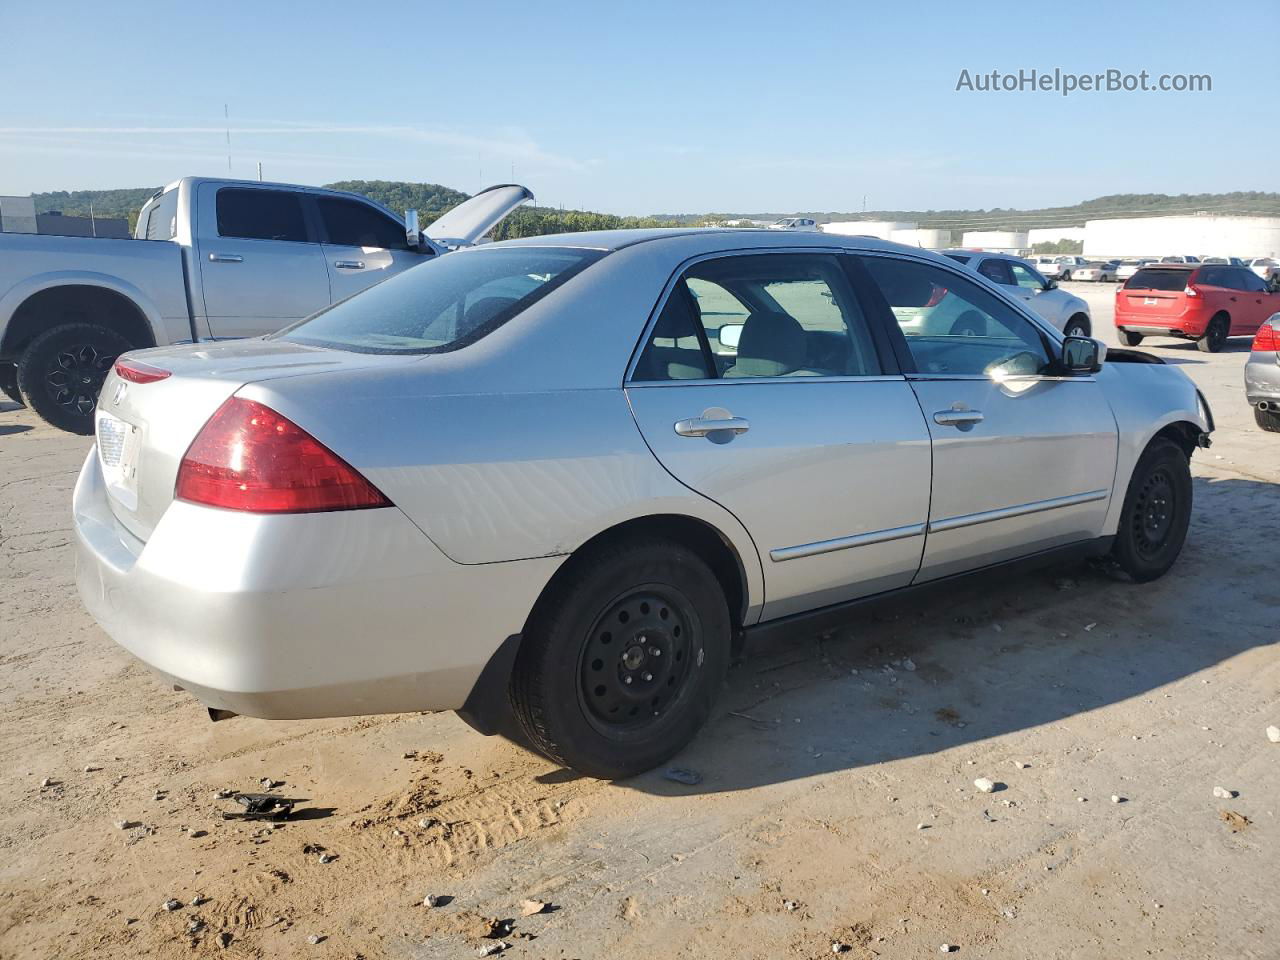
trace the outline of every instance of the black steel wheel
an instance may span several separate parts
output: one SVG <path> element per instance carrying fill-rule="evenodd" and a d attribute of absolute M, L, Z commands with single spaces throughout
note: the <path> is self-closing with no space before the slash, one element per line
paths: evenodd
<path fill-rule="evenodd" d="M 1212 318 L 1205 333 L 1197 342 L 1197 346 L 1202 352 L 1218 353 L 1226 343 L 1229 335 L 1230 321 L 1226 315 L 1220 314 Z"/>
<path fill-rule="evenodd" d="M 92 434 L 94 427 L 94 412 L 99 392 L 118 355 L 131 347 L 124 337 L 110 329 L 89 323 L 72 323 L 57 326 L 37 336 L 26 348 L 17 364 L 17 385 L 30 407 L 53 426 L 78 434 Z"/>
<path fill-rule="evenodd" d="M 526 628 L 511 680 L 510 693 L 513 710 L 529 742 L 547 757 L 590 776 L 611 780 L 635 775 L 660 764 L 684 747 L 707 719 L 728 666 L 732 625 L 723 589 L 707 563 L 689 548 L 668 540 L 644 539 L 616 543 L 572 558 L 535 607 Z"/>
<path fill-rule="evenodd" d="M 1126 494 L 1112 555 L 1119 567 L 1137 582 L 1146 582 L 1162 576 L 1175 562 L 1185 541 L 1192 508 L 1192 486 L 1187 454 L 1178 444 L 1166 438 L 1155 438 L 1143 453 L 1134 469 Z"/>

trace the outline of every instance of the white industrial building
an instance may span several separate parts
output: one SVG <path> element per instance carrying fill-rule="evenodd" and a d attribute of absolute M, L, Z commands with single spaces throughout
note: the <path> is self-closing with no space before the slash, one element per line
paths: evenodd
<path fill-rule="evenodd" d="M 1028 230 L 1027 235 L 1028 245 L 1033 248 L 1038 244 L 1045 243 L 1057 243 L 1063 241 L 1069 241 L 1083 243 L 1085 239 L 1086 227 L 1050 227 L 1048 228 L 1035 228 Z"/>
<path fill-rule="evenodd" d="M 841 235 L 869 236 L 884 240 L 891 240 L 894 231 L 915 230 L 918 226 L 913 222 L 870 221 L 855 220 L 830 222 L 820 225 L 820 231 Z"/>
<path fill-rule="evenodd" d="M 1198 216 L 1194 215 L 1086 221 L 1083 253 L 1087 256 L 1121 255 L 1144 256 L 1187 255 L 1206 256 L 1274 257 L 1280 254 L 1280 217 Z"/>
<path fill-rule="evenodd" d="M 963 248 L 991 252 L 1019 254 L 1029 249 L 1028 232 L 991 230 L 989 231 L 970 231 L 963 233 L 962 244 Z"/>

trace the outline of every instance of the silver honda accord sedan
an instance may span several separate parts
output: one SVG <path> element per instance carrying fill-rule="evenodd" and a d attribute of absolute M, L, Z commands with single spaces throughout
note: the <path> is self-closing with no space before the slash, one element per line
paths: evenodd
<path fill-rule="evenodd" d="M 692 230 L 581 233 L 497 243 L 432 260 L 266 339 L 143 350 L 122 357 L 106 382 L 96 415 L 96 439 L 73 494 L 80 594 L 115 641 L 222 717 L 238 714 L 281 719 L 454 709 L 483 733 L 507 732 L 559 762 L 600 778 L 626 777 L 663 762 L 690 740 L 708 717 L 735 649 L 749 634 L 856 618 L 863 603 L 982 570 L 1070 556 L 1105 555 L 1137 583 L 1165 574 L 1182 550 L 1193 502 L 1188 459 L 1212 429 L 1211 414 L 1187 376 L 1153 357 L 1058 333 L 1016 301 L 940 256 L 867 238 L 766 231 Z"/>

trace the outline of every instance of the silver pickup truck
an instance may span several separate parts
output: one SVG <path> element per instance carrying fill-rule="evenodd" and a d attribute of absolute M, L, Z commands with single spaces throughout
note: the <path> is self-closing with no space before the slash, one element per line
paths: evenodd
<path fill-rule="evenodd" d="M 99 390 L 117 355 L 129 349 L 186 342 L 251 337 L 273 332 L 426 259 L 476 242 L 533 194 L 521 185 L 498 185 L 474 195 L 419 232 L 415 210 L 402 219 L 380 205 L 355 194 L 296 185 L 188 177 L 166 186 L 143 205 L 133 240 L 0 234 L 0 391 L 61 429 L 84 434 L 93 433 L 93 413 Z"/>

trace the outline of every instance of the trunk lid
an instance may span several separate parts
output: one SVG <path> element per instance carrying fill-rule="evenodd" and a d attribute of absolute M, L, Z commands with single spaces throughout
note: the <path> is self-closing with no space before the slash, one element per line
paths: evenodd
<path fill-rule="evenodd" d="M 250 340 L 160 348 L 135 352 L 128 355 L 171 374 L 163 379 L 152 383 L 132 383 L 111 372 L 100 395 L 96 417 L 97 455 L 114 517 L 134 536 L 145 542 L 172 501 L 178 467 L 193 439 L 220 405 L 247 383 L 293 376 L 376 367 L 396 367 L 421 359 L 415 356 L 393 356 L 350 353 L 282 341 Z"/>
<path fill-rule="evenodd" d="M 489 187 L 446 212 L 425 228 L 424 233 L 435 242 L 448 247 L 468 246 L 476 242 L 522 204 L 534 198 L 532 192 L 524 186 L 513 184 L 503 184 Z"/>
<path fill-rule="evenodd" d="M 1154 316 L 1175 316 L 1184 312 L 1186 297 L 1184 291 L 1195 271 L 1174 267 L 1167 268 L 1145 267 L 1139 269 L 1117 294 L 1117 305 L 1127 313 Z"/>

